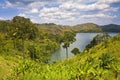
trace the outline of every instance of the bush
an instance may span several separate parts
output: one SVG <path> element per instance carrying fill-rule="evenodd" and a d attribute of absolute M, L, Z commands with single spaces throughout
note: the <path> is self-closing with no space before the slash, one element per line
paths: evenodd
<path fill-rule="evenodd" d="M 74 48 L 71 52 L 75 55 L 80 53 L 79 49 L 78 48 Z"/>

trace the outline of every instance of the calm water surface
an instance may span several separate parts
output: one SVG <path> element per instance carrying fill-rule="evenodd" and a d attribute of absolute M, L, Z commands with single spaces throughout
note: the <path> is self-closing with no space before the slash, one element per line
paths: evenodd
<path fill-rule="evenodd" d="M 90 42 L 93 38 L 94 37 L 98 34 L 100 33 L 77 33 L 75 39 L 76 37 L 76 41 L 70 45 L 70 47 L 68 49 L 68 57 L 71 57 L 75 55 L 71 53 L 71 50 L 75 48 L 77 48 L 82 52 L 85 48 L 86 45 L 90 43 Z M 51 62 L 54 61 L 66 59 L 66 49 L 65 49 L 61 46 L 64 44 L 61 44 L 60 48 L 54 52 L 51 56 L 51 61 L 50 59 Z M 109 35 L 114 36 L 118 33 L 109 33 Z"/>

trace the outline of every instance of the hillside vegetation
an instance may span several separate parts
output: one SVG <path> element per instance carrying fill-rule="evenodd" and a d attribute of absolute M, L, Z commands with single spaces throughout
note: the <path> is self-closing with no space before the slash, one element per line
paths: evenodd
<path fill-rule="evenodd" d="M 68 49 L 67 49 L 70 45 L 72 43 L 75 41 L 75 33 L 73 29 L 67 26 L 60 26 L 50 23 L 52 24 L 35 24 L 31 22 L 29 18 L 19 17 L 21 16 L 14 16 L 12 20 L 8 21 L 0 21 L 0 70 L 0 80 L 119 80 L 120 78 L 120 34 L 112 38 L 107 39 L 95 45 L 88 50 L 84 50 L 84 52 L 79 52 L 79 49 L 74 51 L 79 53 L 74 53 L 78 55 L 75 55 L 74 57 L 64 60 L 52 63 L 53 64 L 49 63 L 50 56 L 52 52 L 59 48 L 61 43 L 65 44 L 63 46 L 66 50 L 66 56 L 68 53 Z M 97 28 L 97 25 L 89 23 L 88 25 L 84 24 L 82 25 L 86 31 L 85 32 L 100 30 L 101 32 L 101 28 Z M 88 30 L 87 26 L 91 27 Z"/>
<path fill-rule="evenodd" d="M 86 49 L 89 49 L 93 47 L 98 44 L 99 44 L 104 41 L 112 37 L 107 33 L 99 33 L 101 34 L 97 34 L 93 39 L 86 47 Z"/>
<path fill-rule="evenodd" d="M 51 53 L 53 52 L 60 47 L 60 43 L 63 42 L 64 42 L 65 33 L 74 33 L 70 28 L 64 27 L 50 26 L 52 27 L 37 26 L 37 25 L 32 23 L 29 18 L 19 17 L 21 16 L 14 16 L 12 20 L 6 21 L 2 20 L 1 22 L 0 20 L 0 67 L 2 70 L 0 72 L 0 79 L 2 79 L 6 80 L 6 76 L 10 75 L 10 72 L 12 68 L 20 64 L 18 63 L 25 60 L 35 61 L 41 64 L 42 63 L 47 64 L 50 58 Z"/>
<path fill-rule="evenodd" d="M 73 29 L 74 30 L 77 32 L 101 32 L 103 30 L 100 28 L 101 27 L 97 25 L 92 23 L 85 23 L 87 24 L 82 24 L 74 26 Z"/>
<path fill-rule="evenodd" d="M 30 80 L 119 80 L 120 78 L 120 45 L 119 47 L 120 41 L 120 34 L 110 39 L 106 40 L 103 42 L 93 47 L 88 51 L 85 50 L 84 52 L 73 57 L 53 64 L 41 64 L 28 60 L 25 61 L 20 63 L 20 65 L 12 70 L 12 74 L 11 75 L 8 79 L 28 80 L 32 79 Z"/>

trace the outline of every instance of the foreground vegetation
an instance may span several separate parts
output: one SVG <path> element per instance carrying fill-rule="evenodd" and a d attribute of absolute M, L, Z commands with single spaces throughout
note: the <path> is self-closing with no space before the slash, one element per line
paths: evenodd
<path fill-rule="evenodd" d="M 2 70 L 0 72 L 0 79 L 3 78 L 3 79 L 7 77 L 6 76 L 10 75 L 10 70 L 14 65 L 14 67 L 18 65 L 19 63 L 20 62 L 28 59 L 39 63 L 48 63 L 48 62 L 50 58 L 51 53 L 55 51 L 55 50 L 59 48 L 60 44 L 60 43 L 65 41 L 65 33 L 69 33 L 74 34 L 74 33 L 70 28 L 58 27 L 54 26 L 48 27 L 41 26 L 34 24 L 30 21 L 30 19 L 18 16 L 15 16 L 12 20 L 8 21 L 0 21 L 0 55 L 0 67 Z M 5 74 L 8 73 L 7 75 Z"/>
<path fill-rule="evenodd" d="M 21 61 L 18 66 L 12 69 L 11 76 L 7 78 L 10 80 L 18 79 L 16 80 L 119 80 L 120 78 L 120 45 L 119 47 L 120 41 L 120 34 L 95 46 L 88 51 L 84 51 L 83 53 L 79 54 L 72 58 L 69 58 L 65 60 L 52 64 L 42 64 L 29 60 Z"/>
<path fill-rule="evenodd" d="M 57 28 L 55 24 L 49 24 L 52 26 L 48 27 L 43 27 L 49 25 L 47 24 L 40 25 L 34 24 L 28 19 L 23 17 L 16 16 L 10 21 L 0 21 L 0 50 L 0 70 L 1 68 L 0 75 L 0 79 L 3 80 L 119 80 L 120 78 L 120 34 L 112 38 L 108 38 L 101 42 L 96 44 L 88 49 L 84 50 L 84 52 L 80 52 L 78 49 L 74 49 L 72 52 L 77 55 L 71 58 L 67 58 L 66 60 L 59 61 L 52 64 L 48 63 L 50 54 L 58 48 L 59 48 L 60 43 L 63 42 L 65 46 L 62 46 L 66 49 L 66 53 L 67 53 L 67 49 L 71 43 L 75 41 L 74 37 L 75 35 L 71 28 L 59 26 Z"/>

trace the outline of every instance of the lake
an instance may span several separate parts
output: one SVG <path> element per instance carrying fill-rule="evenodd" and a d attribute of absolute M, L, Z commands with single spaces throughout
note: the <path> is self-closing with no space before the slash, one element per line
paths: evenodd
<path fill-rule="evenodd" d="M 93 38 L 94 37 L 98 34 L 100 33 L 77 33 L 75 39 L 76 37 L 76 41 L 70 45 L 70 47 L 68 49 L 68 57 L 71 57 L 75 55 L 72 53 L 71 52 L 72 49 L 77 48 L 82 52 L 84 50 L 86 45 L 90 43 L 90 42 Z M 66 59 L 66 48 L 65 50 L 62 46 L 64 45 L 62 44 L 61 44 L 59 49 L 54 52 L 51 56 L 51 60 L 49 61 L 53 62 L 51 61 L 56 61 Z M 114 36 L 118 33 L 109 33 L 110 36 Z"/>

